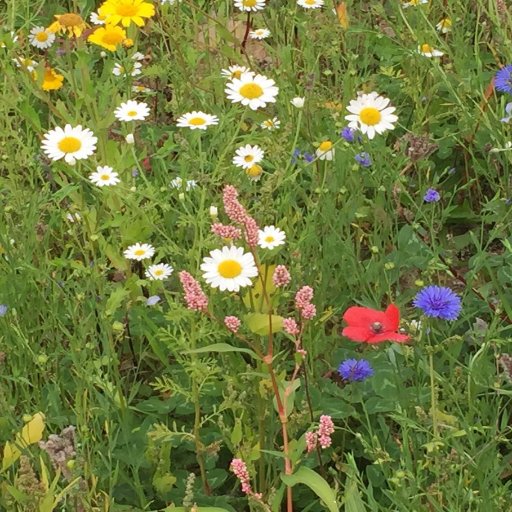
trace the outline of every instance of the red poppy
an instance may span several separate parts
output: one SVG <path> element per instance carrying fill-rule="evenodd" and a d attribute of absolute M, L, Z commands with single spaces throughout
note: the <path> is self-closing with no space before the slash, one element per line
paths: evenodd
<path fill-rule="evenodd" d="M 398 308 L 394 304 L 390 304 L 384 312 L 368 308 L 355 306 L 350 308 L 344 313 L 343 318 L 349 325 L 342 330 L 342 335 L 353 341 L 362 342 L 373 344 L 385 341 L 390 341 L 403 342 L 409 339 L 408 335 L 398 333 L 400 318 L 400 313 Z"/>

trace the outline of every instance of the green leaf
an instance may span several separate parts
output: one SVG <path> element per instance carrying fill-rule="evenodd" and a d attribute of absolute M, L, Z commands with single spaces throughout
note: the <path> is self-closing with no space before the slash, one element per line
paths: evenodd
<path fill-rule="evenodd" d="M 264 291 L 261 277 L 258 277 L 254 284 L 243 298 L 243 302 L 248 309 L 258 313 L 269 313 L 269 308 L 265 300 Z M 265 290 L 269 298 L 271 305 L 273 305 L 273 298 L 276 288 L 274 284 L 272 278 L 276 265 L 262 265 L 260 269 L 261 275 L 265 283 Z"/>
<path fill-rule="evenodd" d="M 223 508 L 215 507 L 199 507 L 195 509 L 198 512 L 231 512 L 228 510 Z M 166 508 L 163 512 L 188 512 L 190 509 L 183 507 L 175 507 L 171 506 Z"/>
<path fill-rule="evenodd" d="M 129 294 L 129 291 L 124 288 L 125 287 L 119 287 L 114 289 L 106 303 L 105 312 L 106 316 L 110 316 L 120 307 L 124 300 Z"/>
<path fill-rule="evenodd" d="M 345 488 L 344 499 L 345 508 L 345 512 L 366 512 L 366 508 L 361 498 L 357 484 L 354 478 L 349 478 Z"/>
<path fill-rule="evenodd" d="M 241 352 L 246 353 L 250 355 L 255 359 L 259 359 L 258 355 L 253 351 L 249 349 L 245 348 L 235 347 L 230 345 L 226 343 L 218 343 L 216 344 L 208 345 L 208 346 L 192 350 L 185 351 L 185 353 L 190 354 L 204 353 L 213 352 L 223 353 L 232 352 Z"/>
<path fill-rule="evenodd" d="M 336 495 L 324 478 L 314 471 L 302 465 L 294 474 L 290 475 L 281 474 L 281 478 L 284 483 L 289 486 L 294 486 L 297 484 L 303 484 L 307 486 L 319 497 L 330 512 L 339 512 L 339 508 L 336 499 Z"/>
<path fill-rule="evenodd" d="M 270 331 L 269 326 L 269 315 L 261 313 L 252 313 L 245 316 L 245 320 L 247 323 L 247 327 L 254 333 L 259 335 L 264 336 L 268 335 Z M 271 315 L 272 327 L 272 333 L 280 332 L 283 328 L 283 317 L 276 315 Z"/>

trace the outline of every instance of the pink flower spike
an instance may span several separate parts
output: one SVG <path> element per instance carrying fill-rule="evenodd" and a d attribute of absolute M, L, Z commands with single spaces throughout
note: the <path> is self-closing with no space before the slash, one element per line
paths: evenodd
<path fill-rule="evenodd" d="M 195 280 L 191 274 L 185 271 L 180 271 L 179 276 L 185 294 L 185 301 L 187 304 L 188 309 L 206 312 L 208 304 L 208 299 L 202 290 L 200 284 Z"/>
<path fill-rule="evenodd" d="M 300 331 L 296 321 L 292 318 L 287 318 L 283 319 L 283 328 L 285 332 L 293 336 L 295 336 L 299 335 Z"/>
<path fill-rule="evenodd" d="M 320 424 L 317 432 L 319 440 L 319 443 L 323 449 L 328 447 L 332 444 L 331 436 L 334 432 L 334 424 L 331 417 L 327 415 L 322 415 L 320 418 Z"/>
<path fill-rule="evenodd" d="M 226 239 L 236 240 L 240 238 L 242 234 L 240 229 L 234 226 L 221 224 L 222 223 L 214 223 L 211 227 L 211 231 L 216 235 Z"/>
<path fill-rule="evenodd" d="M 307 453 L 312 453 L 310 452 L 314 451 L 317 445 L 318 437 L 316 433 L 308 431 L 305 435 L 306 445 L 307 449 Z"/>
<path fill-rule="evenodd" d="M 248 495 L 254 495 L 250 483 L 250 477 L 248 472 L 247 467 L 244 461 L 240 459 L 233 459 L 230 465 L 230 469 L 240 481 L 243 492 Z"/>
<path fill-rule="evenodd" d="M 243 224 L 244 220 L 247 215 L 245 209 L 238 200 L 238 192 L 235 187 L 229 185 L 225 185 L 223 192 L 223 202 L 225 211 L 230 220 L 239 224 Z"/>
<path fill-rule="evenodd" d="M 240 319 L 235 316 L 226 316 L 224 319 L 224 323 L 227 329 L 234 333 L 236 333 L 239 329 L 241 325 L 241 323 Z"/>
<path fill-rule="evenodd" d="M 285 265 L 279 265 L 275 267 L 273 274 L 272 279 L 274 286 L 279 287 L 283 287 L 289 284 L 291 280 L 290 274 Z"/>
<path fill-rule="evenodd" d="M 296 293 L 295 300 L 295 304 L 298 311 L 303 318 L 309 320 L 316 316 L 316 308 L 311 302 L 314 293 L 312 288 L 309 286 L 304 286 Z"/>

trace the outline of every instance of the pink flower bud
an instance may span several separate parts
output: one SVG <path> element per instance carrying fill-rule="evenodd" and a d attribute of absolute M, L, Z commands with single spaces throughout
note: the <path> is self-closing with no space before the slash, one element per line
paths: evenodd
<path fill-rule="evenodd" d="M 274 286 L 279 287 L 283 287 L 289 284 L 291 280 L 290 273 L 284 265 L 276 266 L 273 274 L 272 279 Z"/>
<path fill-rule="evenodd" d="M 226 316 L 224 319 L 224 323 L 227 329 L 234 333 L 235 333 L 239 330 L 241 323 L 240 319 L 235 316 Z"/>

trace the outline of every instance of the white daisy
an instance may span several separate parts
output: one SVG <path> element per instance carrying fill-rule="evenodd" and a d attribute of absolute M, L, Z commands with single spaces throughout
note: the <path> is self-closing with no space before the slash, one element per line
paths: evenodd
<path fill-rule="evenodd" d="M 230 79 L 239 78 L 241 77 L 242 73 L 250 72 L 250 69 L 244 66 L 232 65 L 233 66 L 229 66 L 229 68 L 221 70 L 221 76 L 225 77 Z"/>
<path fill-rule="evenodd" d="M 141 261 L 141 260 L 150 258 L 154 255 L 155 251 L 154 247 L 149 244 L 145 243 L 137 243 L 130 246 L 125 250 L 123 254 L 124 254 L 125 258 L 133 260 Z"/>
<path fill-rule="evenodd" d="M 145 86 L 139 85 L 133 85 L 132 88 L 132 92 L 137 93 L 149 93 L 153 92 L 152 89 Z"/>
<path fill-rule="evenodd" d="M 226 85 L 225 92 L 232 103 L 240 103 L 245 106 L 249 106 L 252 110 L 256 110 L 261 107 L 264 108 L 267 103 L 274 103 L 279 90 L 275 85 L 275 81 L 262 75 L 256 75 L 252 72 L 244 72 L 239 79 L 235 78 Z"/>
<path fill-rule="evenodd" d="M 252 253 L 245 253 L 242 247 L 229 246 L 231 247 L 224 246 L 221 250 L 217 249 L 210 252 L 210 257 L 205 257 L 200 267 L 203 272 L 203 277 L 208 284 L 213 288 L 218 288 L 222 291 L 238 292 L 241 287 L 249 286 L 252 284 L 251 279 L 259 274 Z"/>
<path fill-rule="evenodd" d="M 30 44 L 40 49 L 46 49 L 52 46 L 56 38 L 55 33 L 48 31 L 45 27 L 37 26 L 30 30 L 29 40 Z"/>
<path fill-rule="evenodd" d="M 137 76 L 142 73 L 141 69 L 143 65 L 139 62 L 134 62 L 127 70 L 125 66 L 118 63 L 115 63 L 113 68 L 112 73 L 117 76 Z"/>
<path fill-rule="evenodd" d="M 270 30 L 266 29 L 257 29 L 249 32 L 249 36 L 253 39 L 260 40 L 262 40 L 270 36 L 271 34 Z"/>
<path fill-rule="evenodd" d="M 114 171 L 112 167 L 106 166 L 98 166 L 95 172 L 90 175 L 89 179 L 91 182 L 99 187 L 115 185 L 121 181 L 118 177 L 118 173 Z"/>
<path fill-rule="evenodd" d="M 247 145 L 239 147 L 236 151 L 232 161 L 235 166 L 247 169 L 258 163 L 264 158 L 264 152 L 258 145 L 252 146 L 248 143 Z"/>
<path fill-rule="evenodd" d="M 279 129 L 280 125 L 280 120 L 276 117 L 275 117 L 271 119 L 270 118 L 262 122 L 260 125 L 261 128 L 264 129 L 271 131 Z"/>
<path fill-rule="evenodd" d="M 444 34 L 448 33 L 452 31 L 452 22 L 450 18 L 442 18 L 436 25 L 436 30 Z"/>
<path fill-rule="evenodd" d="M 430 45 L 426 43 L 423 44 L 419 46 L 418 47 L 418 53 L 419 53 L 424 56 L 429 58 L 440 57 L 444 55 L 444 53 L 436 49 L 435 49 Z"/>
<path fill-rule="evenodd" d="M 157 264 L 149 266 L 145 272 L 146 277 L 152 280 L 163 280 L 169 277 L 173 272 L 173 267 L 169 265 L 164 263 L 159 263 L 161 264 Z"/>
<path fill-rule="evenodd" d="M 379 95 L 375 92 L 359 95 L 357 99 L 351 100 L 346 109 L 351 113 L 344 118 L 349 121 L 348 127 L 358 130 L 364 134 L 367 134 L 369 139 L 373 139 L 376 133 L 381 134 L 388 130 L 393 130 L 398 117 L 392 113 L 397 109 L 388 105 L 390 100 Z"/>
<path fill-rule="evenodd" d="M 404 2 L 402 5 L 403 8 L 409 8 L 407 7 L 417 6 L 423 4 L 428 4 L 429 2 L 429 0 L 409 0 L 408 2 Z"/>
<path fill-rule="evenodd" d="M 299 109 L 303 108 L 304 107 L 305 99 L 304 97 L 294 97 L 290 102 L 293 106 Z"/>
<path fill-rule="evenodd" d="M 235 0 L 234 4 L 239 10 L 248 12 L 262 10 L 265 6 L 265 0 Z"/>
<path fill-rule="evenodd" d="M 22 67 L 26 69 L 29 73 L 33 72 L 38 65 L 38 63 L 34 60 L 27 58 L 17 58 L 13 59 L 12 59 L 15 64 L 18 68 Z"/>
<path fill-rule="evenodd" d="M 116 118 L 121 121 L 125 121 L 144 120 L 148 116 L 150 112 L 149 108 L 147 104 L 143 102 L 138 102 L 133 100 L 129 100 L 123 103 L 116 109 L 114 113 Z"/>
<path fill-rule="evenodd" d="M 183 180 L 181 177 L 177 177 L 172 180 L 171 180 L 170 184 L 171 188 L 178 189 L 184 188 L 183 187 Z M 197 181 L 193 180 L 187 180 L 185 183 L 185 191 L 189 191 L 197 187 Z"/>
<path fill-rule="evenodd" d="M 193 130 L 198 129 L 202 130 L 206 130 L 208 126 L 217 125 L 219 121 L 218 117 L 210 114 L 206 114 L 200 111 L 195 111 L 184 114 L 179 119 L 178 117 L 177 124 L 178 127 L 187 127 Z"/>
<path fill-rule="evenodd" d="M 297 3 L 300 6 L 307 9 L 313 9 L 322 7 L 324 4 L 324 0 L 298 0 Z"/>
<path fill-rule="evenodd" d="M 95 25 L 105 25 L 106 19 L 106 17 L 98 14 L 97 12 L 91 12 L 90 16 L 89 17 L 90 22 L 94 24 Z"/>
<path fill-rule="evenodd" d="M 78 160 L 86 159 L 94 153 L 96 149 L 97 137 L 95 137 L 92 131 L 88 129 L 83 129 L 81 125 L 73 127 L 67 123 L 63 129 L 59 127 L 49 131 L 44 136 L 42 144 L 42 149 L 48 157 L 55 161 L 59 160 L 63 158 L 68 163 L 72 165 Z"/>
<path fill-rule="evenodd" d="M 335 153 L 335 150 L 331 141 L 327 140 L 322 142 L 319 146 L 316 151 L 316 155 L 319 160 L 325 160 L 332 161 Z"/>
<path fill-rule="evenodd" d="M 179 0 L 160 0 L 160 2 L 162 5 L 169 4 L 167 5 L 172 5 L 176 4 Z"/>
<path fill-rule="evenodd" d="M 258 244 L 261 248 L 268 249 L 273 249 L 285 243 L 286 236 L 285 232 L 276 227 L 272 225 L 273 226 L 267 226 L 262 229 L 258 231 Z"/>

